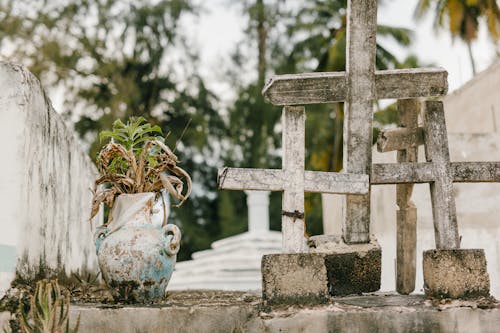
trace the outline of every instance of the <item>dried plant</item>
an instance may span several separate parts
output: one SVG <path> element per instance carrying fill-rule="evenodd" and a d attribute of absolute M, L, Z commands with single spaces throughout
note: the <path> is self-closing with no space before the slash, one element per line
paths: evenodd
<path fill-rule="evenodd" d="M 100 133 L 101 140 L 110 138 L 110 142 L 103 146 L 97 157 L 97 166 L 101 176 L 96 180 L 92 207 L 91 218 L 97 214 L 100 204 L 104 202 L 111 210 L 115 199 L 119 194 L 130 193 L 155 192 L 159 193 L 165 188 L 171 196 L 179 200 L 177 207 L 181 206 L 191 193 L 192 182 L 188 173 L 177 166 L 178 158 L 169 147 L 165 144 L 160 127 L 150 125 L 141 117 L 137 118 L 133 117 L 125 124 L 119 120 L 114 122 L 112 131 L 105 131 Z M 188 187 L 183 194 L 184 181 Z M 98 189 L 98 185 L 105 185 L 102 189 Z"/>
<path fill-rule="evenodd" d="M 101 284 L 99 280 L 100 272 L 95 274 L 89 273 L 81 275 L 73 273 L 72 276 L 73 277 L 72 281 L 68 284 L 67 288 L 73 301 L 77 300 L 78 301 L 90 302 L 102 301 L 105 296 L 107 289 Z"/>
<path fill-rule="evenodd" d="M 37 282 L 35 293 L 31 296 L 29 312 L 20 304 L 19 312 L 20 328 L 22 333 L 48 333 L 77 332 L 79 326 L 80 318 L 79 316 L 75 328 L 72 330 L 69 329 L 69 312 L 70 298 L 67 293 L 63 294 L 56 280 L 42 280 Z"/>

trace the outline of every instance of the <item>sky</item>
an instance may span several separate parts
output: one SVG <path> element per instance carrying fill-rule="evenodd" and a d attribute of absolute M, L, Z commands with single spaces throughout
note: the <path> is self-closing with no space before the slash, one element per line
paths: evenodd
<path fill-rule="evenodd" d="M 417 23 L 413 18 L 413 13 L 417 0 L 387 0 L 379 6 L 377 23 L 408 28 L 414 31 L 414 44 L 408 49 L 402 49 L 392 42 L 387 40 L 384 44 L 402 60 L 409 52 L 416 54 L 423 63 L 445 68 L 449 73 L 449 92 L 453 91 L 472 78 L 472 72 L 467 51 L 466 45 L 458 39 L 453 41 L 447 31 L 436 32 L 433 28 L 433 17 L 431 13 Z M 242 15 L 239 6 L 229 6 L 230 0 L 210 0 L 210 9 L 205 9 L 199 17 L 186 19 L 184 25 L 188 28 L 186 32 L 199 48 L 201 61 L 199 70 L 209 86 L 223 99 L 232 97 L 227 94 L 231 87 L 226 83 L 220 80 L 220 75 L 218 71 L 223 63 L 228 60 L 229 55 L 237 43 L 244 38 L 243 31 L 246 20 Z M 483 24 L 480 30 L 479 39 L 472 45 L 478 72 L 487 68 L 495 59 L 495 49 L 493 43 L 488 39 L 486 28 Z M 206 8 L 208 2 L 204 2 Z"/>

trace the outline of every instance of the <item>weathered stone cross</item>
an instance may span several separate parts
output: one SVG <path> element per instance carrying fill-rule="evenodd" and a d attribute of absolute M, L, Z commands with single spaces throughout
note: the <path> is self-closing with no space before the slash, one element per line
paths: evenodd
<path fill-rule="evenodd" d="M 371 174 L 371 161 L 373 106 L 374 100 L 387 98 L 404 99 L 444 95 L 447 91 L 447 72 L 442 69 L 415 69 L 375 71 L 377 0 L 364 0 L 362 1 L 348 1 L 348 8 L 346 72 L 333 72 L 290 75 L 281 75 L 273 77 L 263 90 L 264 96 L 274 105 L 297 105 L 340 102 L 345 100 L 344 115 L 344 172 L 351 174 Z M 344 207 L 343 228 L 343 238 L 346 243 L 369 243 L 370 207 L 370 192 L 363 195 L 352 195 L 348 193 Z"/>
<path fill-rule="evenodd" d="M 283 253 L 302 253 L 307 252 L 304 235 L 305 231 L 304 192 L 364 194 L 368 192 L 368 175 L 339 173 L 304 171 L 305 163 L 305 112 L 304 107 L 287 107 L 283 109 L 282 121 L 283 125 L 283 169 L 256 169 L 224 168 L 219 171 L 218 183 L 220 189 L 283 191 L 282 212 Z"/>
<path fill-rule="evenodd" d="M 219 174 L 219 188 L 236 189 L 283 190 L 283 222 L 284 252 L 306 252 L 303 235 L 304 225 L 304 191 L 345 193 L 343 224 L 343 240 L 349 244 L 370 242 L 370 188 L 366 186 L 366 175 L 370 175 L 370 184 L 398 184 L 398 271 L 398 292 L 407 293 L 414 289 L 414 272 L 416 211 L 411 202 L 412 183 L 430 182 L 437 250 L 424 252 L 424 278 L 427 294 L 440 297 L 460 297 L 471 294 L 485 296 L 490 292 L 484 250 L 461 250 L 453 194 L 453 181 L 471 182 L 500 181 L 500 163 L 450 163 L 443 108 L 440 101 L 425 102 L 424 127 L 419 129 L 417 121 L 418 98 L 444 95 L 447 91 L 447 71 L 440 69 L 418 69 L 375 71 L 377 0 L 349 0 L 347 13 L 347 41 L 346 72 L 320 73 L 274 76 L 262 91 L 264 95 L 272 104 L 285 106 L 283 113 L 283 143 L 284 147 L 283 170 L 223 169 Z M 298 105 L 338 102 L 345 101 L 344 114 L 344 174 L 304 171 L 304 108 Z M 288 278 L 298 271 L 315 280 L 316 284 L 303 280 L 301 286 L 302 293 L 324 295 L 326 278 L 330 287 L 339 282 L 329 277 L 343 267 L 332 264 L 325 266 L 323 257 L 313 266 L 305 266 L 299 254 L 264 256 L 263 263 L 266 268 L 263 272 L 263 295 L 269 302 L 301 296 L 299 291 L 287 293 Z M 384 132 L 380 143 L 383 151 L 398 150 L 398 164 L 371 164 L 373 109 L 374 99 L 398 98 L 399 120 L 400 129 Z M 417 163 L 417 146 L 425 142 L 427 163 Z M 380 270 L 374 269 L 369 272 L 368 280 L 380 281 Z M 348 288 L 357 293 L 366 291 L 363 286 Z M 281 273 L 280 259 L 290 270 Z M 355 250 L 344 258 L 360 258 Z M 309 253 L 308 257 L 313 263 L 316 253 Z M 331 259 L 341 254 L 333 253 Z M 455 283 L 463 278 L 466 282 Z M 308 288 L 311 284 L 319 288 Z M 450 272 L 460 272 L 459 276 Z"/>
<path fill-rule="evenodd" d="M 414 100 L 398 101 L 398 128 L 382 131 L 377 141 L 377 147 L 379 152 L 398 151 L 398 163 L 386 164 L 374 164 L 372 169 L 371 184 L 396 184 L 397 200 L 398 209 L 397 214 L 397 236 L 396 289 L 399 293 L 407 294 L 413 291 L 415 286 L 416 236 L 416 225 L 417 215 L 416 208 L 410 200 L 414 183 L 430 183 L 436 247 L 438 249 L 458 249 L 460 246 L 455 203 L 453 195 L 453 182 L 500 182 L 500 162 L 450 162 L 444 111 L 442 102 L 434 101 L 427 101 L 423 110 L 424 126 L 419 128 L 417 118 L 420 107 L 418 101 Z M 418 145 L 425 145 L 426 163 L 417 163 Z"/>

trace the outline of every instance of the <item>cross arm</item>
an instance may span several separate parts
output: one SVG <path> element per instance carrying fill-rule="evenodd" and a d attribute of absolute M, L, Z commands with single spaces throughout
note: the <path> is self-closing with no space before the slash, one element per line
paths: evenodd
<path fill-rule="evenodd" d="M 370 180 L 371 184 L 392 184 L 415 183 L 421 183 L 432 182 L 434 179 L 433 163 L 423 163 L 403 162 L 401 163 L 387 163 L 373 164 L 372 167 L 371 178 Z"/>
<path fill-rule="evenodd" d="M 406 128 L 397 128 L 385 130 L 380 133 L 377 139 L 377 150 L 380 152 L 387 152 L 397 150 L 403 150 L 419 146 L 424 144 L 424 129 L 421 127 L 412 129 Z"/>
<path fill-rule="evenodd" d="M 323 72 L 316 73 L 277 75 L 272 77 L 265 86 L 262 92 L 265 98 L 274 105 L 298 105 L 340 102 L 346 100 L 347 86 L 346 72 Z M 375 99 L 382 99 L 392 98 L 401 99 L 423 97 L 442 96 L 446 94 L 448 89 L 446 70 L 439 68 L 420 68 L 412 69 L 375 71 Z"/>
<path fill-rule="evenodd" d="M 349 194 L 364 194 L 368 193 L 369 183 L 369 179 L 368 175 L 360 174 L 339 173 L 329 172 L 306 171 L 304 176 L 305 178 L 305 192 L 311 192 Z"/>
<path fill-rule="evenodd" d="M 291 181 L 285 177 L 282 169 L 262 169 L 240 168 L 221 168 L 218 174 L 218 188 L 232 190 L 256 190 L 281 191 L 286 188 L 286 182 Z M 338 193 L 359 194 L 364 194 L 368 193 L 369 181 L 368 175 L 326 172 L 309 171 L 305 171 L 304 176 L 304 192 Z"/>
<path fill-rule="evenodd" d="M 451 168 L 454 182 L 500 182 L 500 162 L 451 162 Z"/>
<path fill-rule="evenodd" d="M 370 182 L 375 185 L 380 184 L 424 183 L 429 183 L 435 181 L 433 162 L 426 162 L 424 163 L 401 163 L 373 164 Z M 500 182 L 500 162 L 450 162 L 450 171 L 452 175 L 453 182 Z"/>
<path fill-rule="evenodd" d="M 224 189 L 233 190 L 254 190 L 277 191 L 283 191 L 283 173 L 281 169 L 263 169 L 241 168 L 231 168 L 226 167 L 219 169 L 218 176 L 218 189 L 220 190 Z"/>

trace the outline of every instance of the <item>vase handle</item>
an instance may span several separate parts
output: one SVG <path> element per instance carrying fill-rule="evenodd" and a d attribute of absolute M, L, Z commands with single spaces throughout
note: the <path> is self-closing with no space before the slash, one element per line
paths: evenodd
<path fill-rule="evenodd" d="M 98 253 L 103 240 L 108 236 L 110 231 L 107 227 L 106 225 L 102 225 L 98 227 L 97 227 L 95 232 L 94 235 L 94 240 L 96 249 L 96 253 Z"/>
<path fill-rule="evenodd" d="M 180 230 L 176 225 L 172 224 L 168 224 L 163 227 L 162 228 L 163 233 L 166 240 L 166 251 L 168 255 L 172 256 L 177 254 L 180 248 L 181 235 L 181 231 Z"/>

